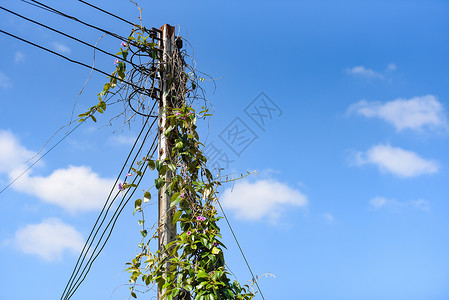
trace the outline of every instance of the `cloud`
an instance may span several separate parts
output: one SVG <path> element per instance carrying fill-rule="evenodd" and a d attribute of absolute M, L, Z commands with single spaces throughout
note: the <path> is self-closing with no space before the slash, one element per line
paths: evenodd
<path fill-rule="evenodd" d="M 334 221 L 334 217 L 333 215 L 329 213 L 325 213 L 324 215 L 323 213 L 323 218 L 328 222 L 330 223 Z"/>
<path fill-rule="evenodd" d="M 369 201 L 370 207 L 375 210 L 388 209 L 395 209 L 412 208 L 420 210 L 426 211 L 430 210 L 430 205 L 429 201 L 421 199 L 417 200 L 413 200 L 406 202 L 401 202 L 394 199 L 388 199 L 384 197 L 375 197 Z"/>
<path fill-rule="evenodd" d="M 237 218 L 254 221 L 264 219 L 268 219 L 269 222 L 274 223 L 277 221 L 285 209 L 289 206 L 304 207 L 308 202 L 307 197 L 298 190 L 291 188 L 283 183 L 272 180 L 260 180 L 253 183 L 246 181 L 238 182 L 235 186 L 224 191 L 222 198 L 222 202 L 224 207 L 234 212 Z"/>
<path fill-rule="evenodd" d="M 15 137 L 11 131 L 4 130 L 0 130 L 0 173 L 8 173 L 16 169 L 20 166 L 23 166 L 26 161 L 35 155 L 35 153 L 27 149 L 20 144 L 19 140 Z"/>
<path fill-rule="evenodd" d="M 47 261 L 60 261 L 64 252 L 67 251 L 76 254 L 80 252 L 84 244 L 84 237 L 73 227 L 64 223 L 59 218 L 50 218 L 42 221 L 41 223 L 28 225 L 22 228 L 18 229 L 12 242 L 12 244 L 22 252 L 28 254 L 33 254 L 38 256 Z"/>
<path fill-rule="evenodd" d="M 47 177 L 39 176 L 30 176 L 26 174 L 19 179 L 13 186 L 14 189 L 37 197 L 47 203 L 53 204 L 61 207 L 72 213 L 79 211 L 90 211 L 100 209 L 104 204 L 107 198 L 108 193 L 114 183 L 114 179 L 106 179 L 101 177 L 86 166 L 69 166 L 68 168 L 56 170 Z M 15 178 L 18 174 L 12 173 L 10 178 Z"/>
<path fill-rule="evenodd" d="M 370 79 L 375 78 L 380 79 L 384 79 L 385 77 L 384 75 L 373 70 L 368 68 L 366 68 L 363 66 L 357 66 L 350 68 L 346 69 L 346 71 L 348 74 L 360 77 L 368 78 Z"/>
<path fill-rule="evenodd" d="M 49 176 L 34 176 L 26 173 L 11 186 L 15 190 L 35 196 L 45 202 L 60 206 L 70 212 L 97 210 L 103 205 L 110 189 L 114 183 L 114 179 L 102 178 L 86 166 L 68 166 L 70 167 L 55 170 Z M 19 140 L 9 131 L 2 130 L 0 133 L 0 173 L 7 173 L 12 181 L 22 173 L 25 161 L 35 155 L 32 151 L 28 150 L 20 144 Z"/>
<path fill-rule="evenodd" d="M 0 88 L 8 88 L 12 86 L 12 83 L 8 76 L 7 77 L 4 73 L 0 72 Z"/>
<path fill-rule="evenodd" d="M 370 164 L 377 165 L 380 170 L 384 172 L 389 172 L 399 177 L 413 177 L 425 174 L 431 174 L 439 172 L 439 166 L 437 162 L 419 157 L 416 153 L 387 145 L 376 145 L 364 153 L 360 152 L 356 154 L 356 164 L 359 165 Z"/>
<path fill-rule="evenodd" d="M 14 54 L 14 62 L 16 63 L 20 63 L 25 61 L 25 56 L 22 52 L 18 51 L 17 50 Z"/>
<path fill-rule="evenodd" d="M 69 54 L 71 53 L 71 49 L 65 45 L 58 42 L 53 42 L 52 45 L 54 49 L 62 54 Z"/>
<path fill-rule="evenodd" d="M 127 146 L 131 146 L 135 143 L 136 137 L 120 135 L 114 135 L 110 137 L 107 142 L 111 145 Z"/>
<path fill-rule="evenodd" d="M 387 65 L 387 71 L 395 71 L 397 70 L 397 66 L 393 63 L 391 63 Z"/>
<path fill-rule="evenodd" d="M 392 202 L 392 200 L 387 199 L 383 197 L 375 197 L 369 201 L 371 207 L 375 209 L 376 210 L 381 209 L 381 208 L 386 206 L 387 204 Z"/>
<path fill-rule="evenodd" d="M 443 105 L 439 102 L 435 96 L 430 95 L 420 97 L 416 97 L 409 99 L 405 99 L 399 98 L 385 103 L 377 102 L 370 102 L 363 100 L 351 105 L 348 109 L 348 113 L 355 113 L 367 117 L 377 117 L 395 126 L 397 131 L 400 131 L 406 129 L 419 130 L 425 127 L 432 128 L 443 127 L 447 126 Z"/>

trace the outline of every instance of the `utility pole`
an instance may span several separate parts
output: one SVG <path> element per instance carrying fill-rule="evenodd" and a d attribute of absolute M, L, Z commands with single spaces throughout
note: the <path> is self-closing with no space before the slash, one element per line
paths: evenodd
<path fill-rule="evenodd" d="M 172 81 L 172 84 L 177 84 L 172 79 L 176 75 L 172 73 L 179 71 L 174 67 L 174 60 L 178 52 L 175 43 L 175 28 L 165 23 L 160 29 L 161 37 L 159 48 L 161 53 L 159 69 L 161 70 L 159 82 L 160 94 L 158 129 L 159 162 L 162 162 L 171 155 L 171 147 L 169 139 L 164 134 L 169 125 L 167 121 L 167 107 L 179 107 L 179 103 L 173 103 L 169 90 L 169 82 Z M 167 192 L 167 184 L 164 184 L 159 190 L 158 201 L 158 210 L 159 214 L 158 223 L 159 249 L 161 257 L 164 261 L 163 268 L 166 276 L 170 269 L 168 253 L 165 252 L 166 246 L 175 239 L 176 233 L 176 224 L 173 226 L 173 216 L 175 211 L 175 207 L 170 208 L 171 196 Z M 158 285 L 158 299 L 162 300 L 166 298 L 161 296 L 167 291 L 161 288 L 163 287 Z M 173 175 L 171 171 L 167 169 L 165 177 L 167 182 L 170 181 Z M 175 101 L 179 102 L 180 98 Z"/>

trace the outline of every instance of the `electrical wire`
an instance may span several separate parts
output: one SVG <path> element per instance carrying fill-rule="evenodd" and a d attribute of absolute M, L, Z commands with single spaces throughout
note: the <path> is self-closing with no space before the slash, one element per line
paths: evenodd
<path fill-rule="evenodd" d="M 94 5 L 82 0 L 78 0 L 78 1 L 83 3 L 98 10 L 102 11 L 102 12 L 112 16 L 130 25 L 134 26 L 135 24 L 127 20 L 116 15 L 98 7 Z"/>
<path fill-rule="evenodd" d="M 85 277 L 79 282 L 88 265 L 94 262 L 91 260 L 107 229 L 111 223 L 111 220 L 103 231 L 99 240 L 89 259 L 87 260 L 86 265 L 79 276 L 78 274 L 91 247 L 94 243 L 95 239 L 101 228 L 113 203 L 119 194 L 118 192 L 109 204 L 109 201 L 116 185 L 128 162 L 145 128 L 149 118 L 148 118 L 135 141 L 133 146 L 128 155 L 113 186 L 105 203 L 97 219 L 81 252 L 73 271 L 60 299 L 69 299 L 74 292 L 85 278 Z M 135 156 L 131 165 L 133 165 L 143 146 L 148 135 L 156 121 L 156 118 L 150 126 Z M 95 258 L 96 258 L 103 248 L 107 241 L 106 240 Z M 116 214 L 117 209 L 113 216 L 113 219 Z M 118 207 L 118 209 L 123 201 L 122 200 Z M 75 282 L 75 280 L 78 275 L 78 279 Z M 153 140 L 153 143 L 152 148 L 155 142 Z M 112 231 L 111 227 L 110 234 Z"/>
<path fill-rule="evenodd" d="M 253 282 L 255 283 L 260 294 L 262 298 L 262 299 L 266 300 L 265 299 L 259 286 L 251 268 L 241 247 L 236 236 L 230 223 L 221 204 L 219 200 L 217 198 L 217 201 L 219 205 L 225 219 L 237 244 L 240 251 L 249 270 L 251 274 Z"/>
<path fill-rule="evenodd" d="M 66 299 L 70 299 L 79 287 L 86 277 L 93 263 L 96 259 L 105 246 L 111 235 L 119 216 L 127 204 L 134 194 L 137 189 L 133 189 L 133 190 L 125 202 L 123 198 L 119 205 L 119 208 L 115 212 L 111 220 L 109 221 L 108 226 L 112 224 L 108 234 L 100 249 L 94 257 L 92 254 L 90 261 L 85 267 L 83 271 L 85 276 L 79 278 L 76 285 L 75 285 Z M 141 176 L 136 184 L 139 185 L 148 167 L 148 164 L 142 164 L 140 171 L 142 172 L 142 176 Z M 157 148 L 150 147 L 150 149 L 146 155 L 150 155 L 151 150 L 153 155 Z M 129 190 L 128 190 L 124 196 L 125 198 Z M 132 183 L 136 183 L 134 179 Z M 157 139 L 157 136 L 154 141 L 154 143 Z M 105 231 L 103 234 L 107 232 Z"/>
<path fill-rule="evenodd" d="M 65 135 L 55 144 L 47 151 L 34 162 L 29 166 L 20 174 L 6 186 L 0 191 L 0 195 L 2 193 L 13 184 L 26 173 L 35 165 L 42 159 L 51 151 L 57 146 L 72 133 L 80 126 L 86 121 L 83 121 L 81 122 L 69 132 Z"/>
<path fill-rule="evenodd" d="M 110 31 L 101 28 L 94 25 L 92 25 L 80 20 L 77 18 L 64 13 L 52 7 L 35 0 L 29 0 L 33 3 L 29 3 L 31 2 L 25 0 L 21 0 L 21 1 L 35 6 L 53 13 L 67 18 L 80 23 L 84 25 L 110 35 L 122 41 L 128 42 L 128 39 L 124 37 Z"/>
<path fill-rule="evenodd" d="M 85 45 L 101 52 L 125 62 L 129 63 L 135 67 L 139 68 L 139 66 L 135 65 L 133 62 L 123 59 L 123 57 L 120 57 L 114 54 L 108 52 L 102 49 L 90 44 L 70 35 L 53 28 L 39 22 L 26 17 L 8 9 L 3 7 L 4 6 L 0 6 L 0 9 L 33 23 L 45 28 L 62 35 Z"/>
<path fill-rule="evenodd" d="M 112 187 L 107 200 L 95 223 L 79 257 L 74 269 L 60 299 L 69 299 L 83 281 L 89 271 L 92 264 L 98 256 L 104 247 L 112 232 L 115 222 L 129 199 L 122 205 L 124 200 L 129 190 L 125 194 L 122 199 L 109 222 L 102 232 L 100 237 L 92 253 L 85 264 L 84 269 L 82 266 L 87 256 L 87 254 L 94 243 L 96 237 L 100 231 L 112 205 L 120 192 L 119 191 L 108 205 L 108 203 L 115 187 L 136 146 L 146 126 L 147 122 L 146 121 L 125 161 L 117 179 Z M 131 164 L 132 167 L 142 149 L 148 136 L 156 121 L 155 118 L 147 131 L 137 152 Z M 109 229 L 109 233 L 98 252 L 97 250 L 106 232 L 111 224 L 113 221 L 113 226 Z M 148 152 L 154 149 L 152 156 L 155 152 L 154 145 L 156 142 L 157 138 L 155 138 Z M 99 222 L 102 217 L 101 223 Z M 102 219 L 103 212 L 104 214 Z"/>
<path fill-rule="evenodd" d="M 138 89 L 138 93 L 145 95 L 148 95 L 145 93 L 146 89 L 138 86 L 132 83 L 107 73 L 94 67 L 88 65 L 79 61 L 74 60 L 47 48 L 39 45 L 32 42 L 0 29 L 0 33 L 2 33 L 22 41 L 36 47 L 51 53 L 67 60 L 73 63 L 78 64 L 102 74 L 112 78 L 114 78 L 135 88 Z"/>

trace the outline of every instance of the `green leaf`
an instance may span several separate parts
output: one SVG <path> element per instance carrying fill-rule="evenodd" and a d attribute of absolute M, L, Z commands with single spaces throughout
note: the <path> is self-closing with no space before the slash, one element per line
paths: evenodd
<path fill-rule="evenodd" d="M 136 292 L 131 292 L 131 296 L 134 298 L 137 298 L 136 294 L 134 293 Z"/>
<path fill-rule="evenodd" d="M 139 199 L 135 200 L 135 208 L 141 207 L 142 201 L 142 199 Z"/>
<path fill-rule="evenodd" d="M 171 207 L 172 207 L 176 205 L 182 201 L 184 199 L 181 197 L 179 192 L 175 193 L 171 198 L 170 208 Z"/>
<path fill-rule="evenodd" d="M 158 178 L 156 179 L 155 180 L 155 185 L 156 189 L 160 189 L 162 187 L 163 183 L 163 179 L 162 178 Z"/>
<path fill-rule="evenodd" d="M 149 160 L 148 163 L 149 168 L 152 170 L 156 169 L 155 168 L 155 161 L 151 160 Z"/>
<path fill-rule="evenodd" d="M 175 173 L 176 171 L 176 165 L 172 164 L 168 164 L 167 166 L 171 172 Z"/>
<path fill-rule="evenodd" d="M 216 247 L 213 247 L 211 252 L 216 255 L 220 253 L 220 249 Z"/>
<path fill-rule="evenodd" d="M 182 212 L 183 211 L 179 210 L 174 214 L 173 219 L 173 225 L 176 224 L 176 223 L 179 219 L 182 213 Z"/>
<path fill-rule="evenodd" d="M 144 193 L 144 203 L 148 202 L 151 198 L 151 193 L 147 191 Z"/>
<path fill-rule="evenodd" d="M 159 174 L 163 176 L 166 175 L 167 170 L 167 166 L 166 165 L 162 165 L 159 171 Z"/>
<path fill-rule="evenodd" d="M 147 230 L 141 230 L 140 232 L 143 237 L 146 237 L 147 235 Z"/>
<path fill-rule="evenodd" d="M 97 122 L 96 117 L 95 119 L 94 115 L 89 116 L 91 117 L 94 122 Z"/>

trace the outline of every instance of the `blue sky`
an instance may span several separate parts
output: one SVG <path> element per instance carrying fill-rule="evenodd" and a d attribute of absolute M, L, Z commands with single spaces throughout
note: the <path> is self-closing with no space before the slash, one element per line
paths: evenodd
<path fill-rule="evenodd" d="M 168 3 L 142 2 L 144 26 L 157 28 L 166 23 L 179 26 L 180 34 L 192 44 L 198 69 L 217 79 L 215 93 L 212 83 L 205 82 L 208 99 L 216 110 L 212 120 L 199 124 L 211 159 L 228 173 L 238 174 L 256 170 L 256 174 L 223 188 L 221 200 L 253 270 L 261 278 L 259 284 L 266 299 L 356 300 L 443 300 L 449 298 L 449 242 L 447 238 L 449 223 L 448 157 L 449 139 L 448 106 L 449 3 L 444 1 L 230 1 L 219 3 L 208 1 L 172 1 Z M 120 120 L 104 127 L 119 109 L 112 108 L 95 123 L 91 122 L 82 125 L 19 180 L 0 195 L 0 298 L 12 300 L 33 299 L 56 299 L 61 295 L 85 240 L 138 131 L 138 125 L 122 128 Z M 77 97 L 91 71 L 1 34 L 0 69 L 0 189 L 7 185 L 58 129 L 70 121 L 73 108 L 76 116 L 98 101 L 96 96 L 106 80 L 103 75 L 94 73 L 80 96 Z M 139 241 L 139 228 L 131 204 L 123 212 L 107 245 L 73 299 L 127 299 L 125 264 L 136 252 Z M 1 11 L 0 28 L 90 65 L 93 61 L 93 50 Z M 7 1 L 3 6 L 95 44 L 100 37 L 100 33 L 17 1 Z M 86 21 L 126 36 L 131 29 L 127 24 L 100 13 L 76 1 L 52 4 Z M 230 268 L 242 283 L 252 278 L 224 221 L 221 226 L 228 250 L 225 254 Z M 107 6 L 99 1 L 91 2 L 132 21 L 137 21 L 138 11 L 131 2 L 113 0 Z M 110 73 L 114 70 L 113 58 L 96 53 L 95 66 Z M 105 36 L 98 44 L 105 50 L 117 53 L 121 42 Z M 229 139 L 229 128 L 246 129 L 242 145 Z M 147 215 L 151 222 L 156 220 L 156 205 L 149 205 Z M 64 136 L 64 128 L 45 147 L 46 151 Z M 265 114 L 262 120 L 255 114 L 258 109 Z"/>

